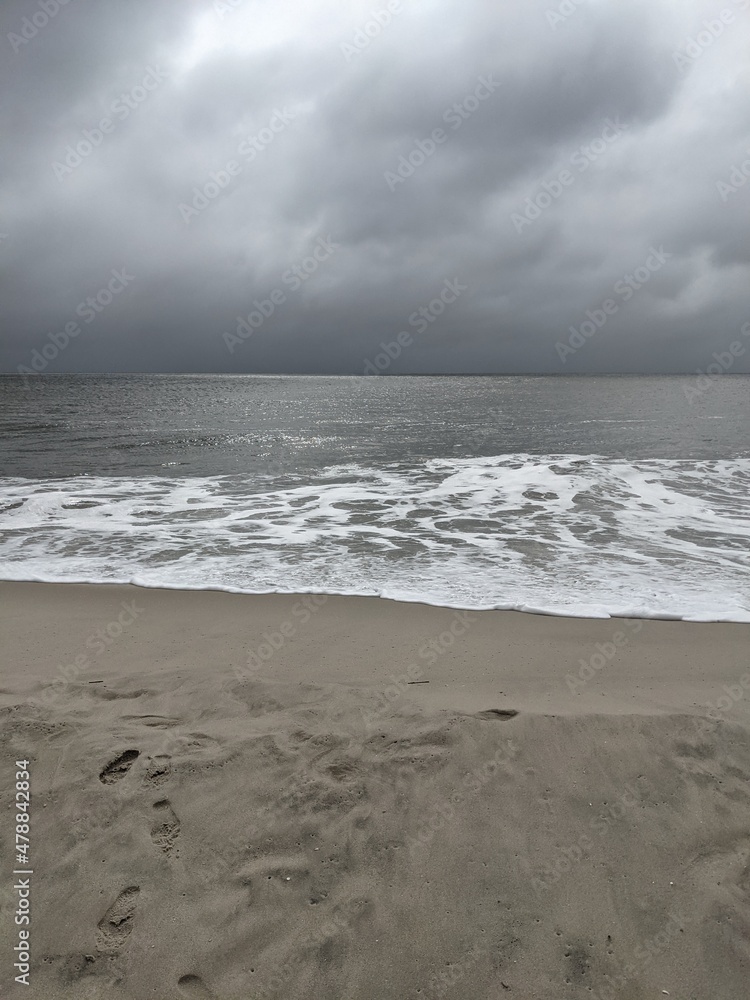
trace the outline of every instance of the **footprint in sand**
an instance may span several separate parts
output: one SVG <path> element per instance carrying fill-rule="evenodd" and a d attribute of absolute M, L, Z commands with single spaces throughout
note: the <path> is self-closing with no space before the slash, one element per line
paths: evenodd
<path fill-rule="evenodd" d="M 200 977 L 191 974 L 181 977 L 178 981 L 177 985 L 183 995 L 191 1000 L 215 1000 L 215 996 L 206 986 Z"/>
<path fill-rule="evenodd" d="M 507 721 L 516 717 L 520 713 L 516 710 L 510 709 L 491 709 L 476 713 L 476 718 L 486 720 Z"/>
<path fill-rule="evenodd" d="M 140 751 L 131 749 L 126 751 L 106 765 L 99 775 L 100 781 L 106 784 L 111 784 L 123 778 L 130 769 L 133 763 L 140 755 Z"/>
<path fill-rule="evenodd" d="M 151 837 L 155 845 L 161 849 L 167 856 L 171 855 L 175 848 L 175 844 L 180 828 L 180 823 L 178 818 L 171 807 L 169 800 L 165 799 L 157 802 L 153 806 L 156 816 L 156 821 L 151 831 Z"/>
<path fill-rule="evenodd" d="M 166 781 L 171 772 L 171 758 L 169 754 L 163 753 L 148 758 L 149 762 L 143 780 L 146 785 L 159 785 Z"/>
<path fill-rule="evenodd" d="M 98 923 L 97 946 L 98 951 L 105 953 L 117 953 L 123 948 L 132 930 L 137 898 L 140 892 L 140 887 L 132 886 L 125 889 L 117 898 Z"/>

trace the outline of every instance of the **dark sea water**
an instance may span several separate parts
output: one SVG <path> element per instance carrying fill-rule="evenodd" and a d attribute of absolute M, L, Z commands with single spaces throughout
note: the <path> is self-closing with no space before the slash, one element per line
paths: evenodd
<path fill-rule="evenodd" d="M 373 594 L 464 607 L 508 607 L 576 615 L 630 614 L 703 620 L 750 620 L 750 376 L 723 376 L 704 383 L 693 377 L 410 377 L 218 376 L 0 377 L 0 575 L 6 579 L 133 581 L 152 586 Z"/>

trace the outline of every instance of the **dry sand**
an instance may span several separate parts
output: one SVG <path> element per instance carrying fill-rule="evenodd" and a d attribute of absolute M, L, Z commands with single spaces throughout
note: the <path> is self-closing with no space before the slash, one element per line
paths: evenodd
<path fill-rule="evenodd" d="M 2 680 L 2 995 L 47 998 L 321 998 L 431 1000 L 438 997 L 587 998 L 743 1000 L 750 989 L 750 626 L 568 619 L 501 612 L 470 613 L 370 599 L 235 595 L 98 586 L 1 584 Z M 15 760 L 31 759 L 31 986 L 14 984 L 13 947 L 19 941 L 13 875 Z"/>

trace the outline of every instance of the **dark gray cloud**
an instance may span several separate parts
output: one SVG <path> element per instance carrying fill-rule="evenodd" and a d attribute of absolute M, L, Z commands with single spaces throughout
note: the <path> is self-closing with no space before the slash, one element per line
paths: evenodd
<path fill-rule="evenodd" d="M 0 266 L 2 274 L 2 370 L 87 371 L 241 371 L 362 372 L 367 361 L 384 371 L 694 371 L 739 340 L 750 317 L 750 90 L 750 0 L 527 0 L 403 3 L 320 0 L 163 0 L 131 6 L 112 0 L 7 0 L 0 12 L 2 168 L 0 179 Z M 750 348 L 733 361 L 733 371 L 750 371 Z"/>

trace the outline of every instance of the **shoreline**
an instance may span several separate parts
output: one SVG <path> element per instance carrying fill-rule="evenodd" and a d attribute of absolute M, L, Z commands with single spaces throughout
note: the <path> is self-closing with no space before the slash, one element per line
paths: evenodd
<path fill-rule="evenodd" d="M 0 689 L 0 739 L 5 760 L 30 762 L 32 890 L 29 987 L 17 985 L 0 969 L 14 995 L 65 1000 L 211 998 L 347 996 L 355 1000 L 401 1000 L 406 996 L 480 995 L 609 999 L 612 995 L 742 996 L 750 962 L 745 930 L 750 924 L 750 625 L 631 619 L 582 619 L 503 611 L 472 612 L 371 598 L 162 590 L 133 585 L 0 583 L 0 616 L 6 664 Z M 10 839 L 13 766 L 3 768 L 0 797 Z M 1 932 L 7 956 L 18 941 L 17 929 L 9 919 Z"/>
<path fill-rule="evenodd" d="M 742 609 L 745 618 L 687 617 L 674 613 L 634 613 L 626 610 L 598 614 L 569 612 L 565 610 L 522 605 L 509 604 L 480 607 L 458 604 L 434 603 L 420 597 L 394 596 L 382 593 L 362 594 L 352 592 L 292 589 L 288 590 L 265 590 L 253 591 L 227 586 L 172 586 L 162 583 L 153 584 L 131 580 L 124 581 L 82 580 L 44 580 L 39 578 L 11 579 L 0 577 L 0 586 L 19 586 L 30 585 L 52 587 L 121 587 L 149 591 L 153 590 L 167 592 L 224 594 L 249 598 L 270 597 L 300 597 L 309 595 L 346 600 L 382 600 L 400 606 L 418 605 L 448 611 L 463 611 L 481 615 L 494 612 L 534 615 L 544 617 L 593 621 L 637 620 L 642 621 L 683 622 L 690 624 L 750 625 L 750 610 Z"/>
<path fill-rule="evenodd" d="M 90 666 L 114 673 L 138 671 L 140 657 L 151 659 L 167 624 L 184 645 L 184 670 L 205 669 L 197 655 L 205 638 L 201 616 L 210 616 L 214 632 L 221 632 L 221 658 L 216 665 L 239 680 L 253 677 L 342 684 L 357 687 L 388 685 L 413 662 L 420 670 L 421 689 L 408 692 L 419 706 L 437 708 L 495 698 L 522 703 L 525 711 L 550 711 L 559 713 L 680 711 L 700 715 L 717 706 L 725 686 L 736 686 L 747 672 L 750 624 L 733 622 L 687 622 L 681 619 L 587 618 L 520 611 L 459 609 L 387 598 L 295 593 L 237 594 L 224 591 L 145 587 L 129 584 L 61 584 L 0 581 L 0 615 L 12 659 L 32 656 L 25 668 L 29 683 L 52 683 L 62 667 L 75 666 L 76 657 L 87 656 Z M 91 635 L 117 619 L 128 600 L 144 610 L 116 636 L 105 635 L 103 650 Z M 13 625 L 29 613 L 29 601 L 43 628 L 33 636 L 13 636 Z M 327 646 L 324 662 L 308 666 L 306 643 Z M 750 725 L 750 697 L 743 697 L 730 707 Z M 54 626 L 55 646 L 51 651 L 46 637 Z M 54 620 L 63 614 L 66 628 Z M 392 645 L 381 646 L 386 633 Z"/>

